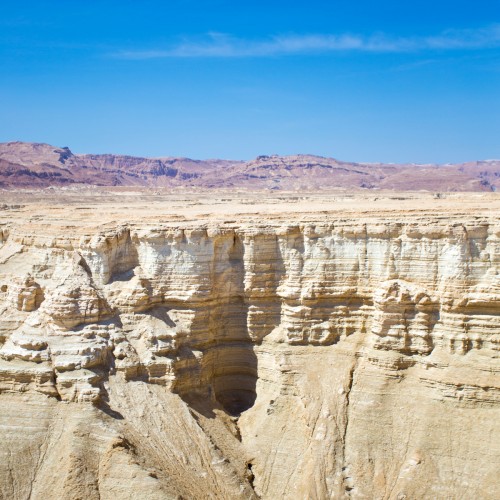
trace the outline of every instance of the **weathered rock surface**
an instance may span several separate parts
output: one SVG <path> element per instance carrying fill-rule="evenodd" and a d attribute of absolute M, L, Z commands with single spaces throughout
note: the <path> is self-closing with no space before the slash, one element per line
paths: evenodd
<path fill-rule="evenodd" d="M 215 498 L 381 498 L 499 498 L 500 492 L 500 231 L 498 198 L 489 198 L 471 214 L 458 205 L 444 207 L 429 199 L 410 212 L 359 209 L 347 215 L 336 209 L 287 214 L 237 216 L 231 221 L 207 215 L 179 221 L 168 205 L 146 207 L 157 216 L 152 222 L 141 209 L 128 220 L 103 221 L 106 204 L 91 210 L 77 228 L 74 209 L 63 219 L 52 216 L 52 207 L 31 206 L 20 212 L 5 212 L 0 219 L 0 499 Z"/>

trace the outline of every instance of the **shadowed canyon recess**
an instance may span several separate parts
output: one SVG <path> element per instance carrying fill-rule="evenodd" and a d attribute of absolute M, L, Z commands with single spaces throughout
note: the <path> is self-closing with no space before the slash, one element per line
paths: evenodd
<path fill-rule="evenodd" d="M 314 498 L 498 498 L 500 457 L 500 250 L 499 197 L 494 193 L 472 195 L 388 194 L 375 196 L 311 195 L 298 201 L 296 196 L 177 197 L 110 193 L 90 196 L 41 194 L 36 200 L 18 193 L 6 194 L 0 214 L 0 499 Z"/>

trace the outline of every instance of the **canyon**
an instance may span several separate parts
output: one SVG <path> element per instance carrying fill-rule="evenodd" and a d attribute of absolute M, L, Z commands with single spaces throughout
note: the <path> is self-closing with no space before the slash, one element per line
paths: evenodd
<path fill-rule="evenodd" d="M 65 190 L 30 192 L 3 191 L 0 207 L 0 498 L 5 500 L 38 499 L 325 499 L 500 498 L 500 197 L 494 192 L 462 193 L 252 193 L 174 194 L 91 189 L 72 192 Z"/>

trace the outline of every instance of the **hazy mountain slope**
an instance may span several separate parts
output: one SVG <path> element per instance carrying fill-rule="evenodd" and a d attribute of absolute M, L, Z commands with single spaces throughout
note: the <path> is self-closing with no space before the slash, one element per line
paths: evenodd
<path fill-rule="evenodd" d="M 500 160 L 491 160 L 452 165 L 382 164 L 365 164 L 341 161 L 312 155 L 274 156 L 260 156 L 251 161 L 201 160 L 168 157 L 160 158 L 146 158 L 111 154 L 95 155 L 89 154 L 81 155 L 73 154 L 67 147 L 59 148 L 47 144 L 12 142 L 0 144 L 0 188 L 63 186 L 77 183 L 91 185 L 112 186 L 186 187 L 203 189 L 224 188 L 279 190 L 370 189 L 452 191 L 494 191 L 500 187 Z"/>

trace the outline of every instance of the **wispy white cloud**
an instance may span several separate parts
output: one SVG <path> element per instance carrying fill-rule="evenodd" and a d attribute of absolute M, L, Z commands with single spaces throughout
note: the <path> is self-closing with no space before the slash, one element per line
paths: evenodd
<path fill-rule="evenodd" d="M 243 39 L 220 33 L 210 33 L 202 39 L 188 39 L 170 47 L 144 50 L 124 50 L 113 53 L 113 57 L 128 59 L 184 58 L 225 58 L 270 57 L 274 56 L 342 52 L 394 53 L 399 52 L 471 50 L 500 47 L 500 23 L 479 29 L 463 30 L 448 30 L 436 35 L 420 37 L 396 37 L 384 34 L 377 34 L 369 36 L 346 34 L 286 35 L 257 40 Z"/>

